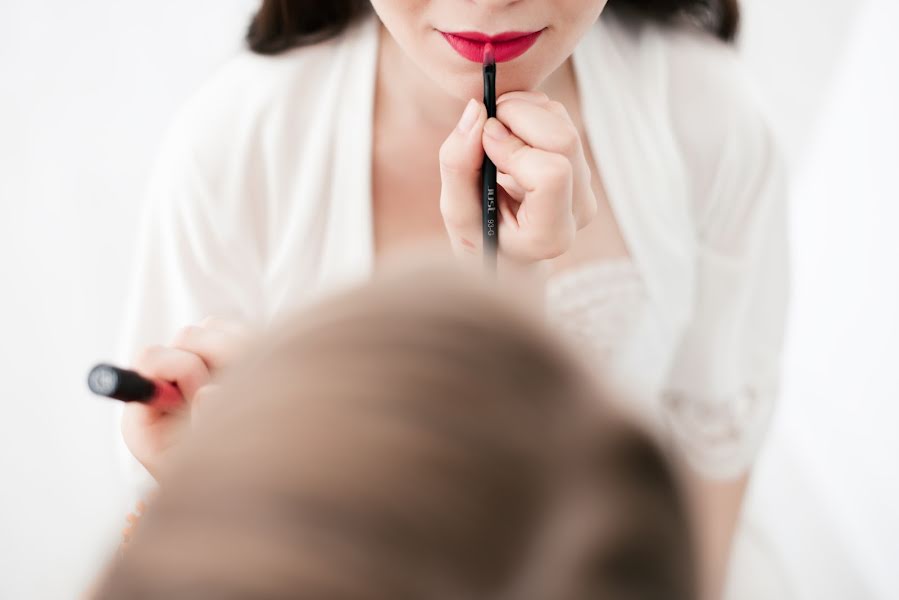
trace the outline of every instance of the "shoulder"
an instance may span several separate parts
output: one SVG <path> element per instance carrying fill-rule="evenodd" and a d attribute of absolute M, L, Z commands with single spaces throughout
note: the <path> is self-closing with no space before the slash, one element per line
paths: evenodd
<path fill-rule="evenodd" d="M 701 230 L 705 216 L 712 212 L 742 214 L 760 209 L 762 204 L 783 201 L 786 195 L 784 155 L 770 117 L 770 111 L 756 83 L 744 63 L 737 46 L 724 42 L 712 35 L 691 27 L 666 27 L 658 25 L 643 25 L 637 34 L 631 34 L 631 52 L 643 56 L 635 63 L 643 69 L 652 68 L 653 89 L 644 92 L 656 94 L 665 105 L 665 118 L 681 158 L 698 224 Z"/>
<path fill-rule="evenodd" d="M 664 48 L 667 67 L 667 86 L 673 129 L 689 166 L 696 169 L 725 168 L 739 158 L 743 168 L 761 168 L 778 152 L 776 138 L 767 107 L 757 86 L 744 64 L 736 48 L 704 33 L 673 28 L 665 36 Z"/>
<path fill-rule="evenodd" d="M 189 154 L 201 169 L 213 175 L 239 165 L 245 165 L 248 159 L 263 150 L 272 153 L 284 151 L 283 144 L 300 144 L 307 138 L 304 134 L 315 126 L 321 129 L 323 117 L 331 112 L 327 108 L 347 85 L 345 74 L 354 57 L 363 49 L 361 45 L 371 34 L 370 28 L 358 24 L 340 36 L 314 45 L 298 48 L 276 56 L 257 55 L 245 50 L 234 56 L 206 80 L 180 109 L 169 126 L 161 151 L 163 160 L 171 154 L 179 160 Z"/>
<path fill-rule="evenodd" d="M 691 201 L 698 234 L 710 244 L 733 251 L 761 237 L 773 218 L 779 218 L 788 199 L 787 167 L 783 152 L 761 93 L 744 64 L 737 48 L 704 33 L 682 29 L 672 29 L 664 34 L 665 59 L 671 124 L 688 178 Z"/>
<path fill-rule="evenodd" d="M 654 128 L 653 134 L 661 141 L 673 139 L 691 174 L 706 172 L 720 162 L 724 150 L 752 162 L 761 160 L 775 148 L 776 142 L 768 110 L 736 47 L 694 27 L 665 26 L 613 12 L 604 15 L 589 36 L 590 69 L 593 79 L 606 82 L 601 90 L 617 97 L 620 108 L 643 126 Z"/>
<path fill-rule="evenodd" d="M 726 241 L 750 235 L 752 228 L 741 226 L 751 214 L 763 218 L 769 206 L 785 203 L 788 191 L 784 156 L 762 95 L 744 64 L 737 47 L 695 28 L 664 26 L 614 15 L 603 20 L 592 40 L 600 57 L 606 79 L 613 78 L 614 86 L 606 84 L 604 90 L 619 97 L 617 110 L 632 121 L 651 146 L 648 151 L 665 147 L 664 164 L 658 164 L 659 173 L 677 172 L 683 175 L 674 182 L 682 185 L 695 228 L 700 234 Z"/>
<path fill-rule="evenodd" d="M 260 56 L 245 50 L 235 56 L 210 77 L 185 105 L 175 123 L 191 133 L 202 133 L 205 127 L 215 127 L 228 121 L 233 124 L 235 120 L 258 118 L 287 104 L 314 102 L 315 95 L 308 92 L 319 88 L 323 80 L 327 79 L 342 40 L 336 39 L 321 44 L 296 49 L 277 56 Z"/>

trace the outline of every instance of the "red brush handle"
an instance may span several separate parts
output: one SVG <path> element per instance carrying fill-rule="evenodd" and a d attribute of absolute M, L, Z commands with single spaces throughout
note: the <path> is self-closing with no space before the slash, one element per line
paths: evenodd
<path fill-rule="evenodd" d="M 186 403 L 179 389 L 174 385 L 166 381 L 157 380 L 153 380 L 156 390 L 155 394 L 147 404 L 163 412 L 174 412 L 183 408 Z"/>

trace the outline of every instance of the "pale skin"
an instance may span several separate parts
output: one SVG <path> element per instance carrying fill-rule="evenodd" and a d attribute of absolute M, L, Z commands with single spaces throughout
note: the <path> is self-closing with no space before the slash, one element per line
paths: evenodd
<path fill-rule="evenodd" d="M 376 253 L 378 261 L 421 242 L 442 242 L 463 260 L 478 259 L 481 245 L 480 166 L 485 151 L 498 166 L 501 191 L 500 261 L 522 265 L 544 264 L 550 271 L 560 271 L 585 262 L 626 257 L 629 252 L 603 189 L 601 169 L 587 141 L 576 80 L 570 57 L 574 47 L 605 6 L 605 0 L 372 0 L 382 22 L 374 123 L 372 196 Z M 181 389 L 193 418 L 212 407 L 207 400 L 215 373 L 237 357 L 244 335 L 238 326 L 209 318 L 201 324 L 184 329 L 169 345 L 147 348 L 138 358 L 134 367 L 145 375 L 173 381 Z M 712 482 L 695 475 L 689 479 L 695 502 L 706 599 L 720 598 L 732 539 L 748 477 L 729 482 Z M 487 120 L 481 97 L 480 67 L 455 54 L 437 31 L 533 31 L 547 28 L 540 41 L 524 56 L 499 66 L 498 119 Z M 152 475 L 157 473 L 177 439 L 176 416 L 161 414 L 144 405 L 129 404 L 124 414 L 123 433 L 129 448 Z"/>

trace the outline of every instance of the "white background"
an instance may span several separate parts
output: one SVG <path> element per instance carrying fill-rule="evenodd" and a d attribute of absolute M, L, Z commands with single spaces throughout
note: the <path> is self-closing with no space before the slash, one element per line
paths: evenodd
<path fill-rule="evenodd" d="M 75 598 L 116 543 L 128 497 L 117 466 L 113 407 L 84 393 L 84 377 L 91 362 L 113 356 L 143 187 L 161 134 L 172 113 L 215 67 L 236 50 L 254 0 L 82 0 L 78 2 L 3 0 L 0 10 L 0 383 L 0 600 Z M 796 597 L 818 600 L 899 598 L 899 434 L 899 129 L 899 41 L 893 29 L 899 14 L 896 0 L 745 0 L 747 19 L 743 50 L 768 99 L 796 173 L 793 235 L 796 271 L 794 305 L 788 345 L 786 395 L 752 491 L 749 511 L 764 523 L 771 553 L 781 562 Z"/>

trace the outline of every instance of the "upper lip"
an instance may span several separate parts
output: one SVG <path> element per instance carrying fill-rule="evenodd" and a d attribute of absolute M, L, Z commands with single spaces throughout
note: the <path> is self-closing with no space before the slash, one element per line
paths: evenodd
<path fill-rule="evenodd" d="M 513 31 L 501 33 L 493 35 L 489 35 L 479 32 L 446 32 L 450 35 L 470 40 L 475 42 L 488 43 L 499 43 L 506 42 L 538 33 L 541 30 L 528 32 L 517 32 Z"/>

